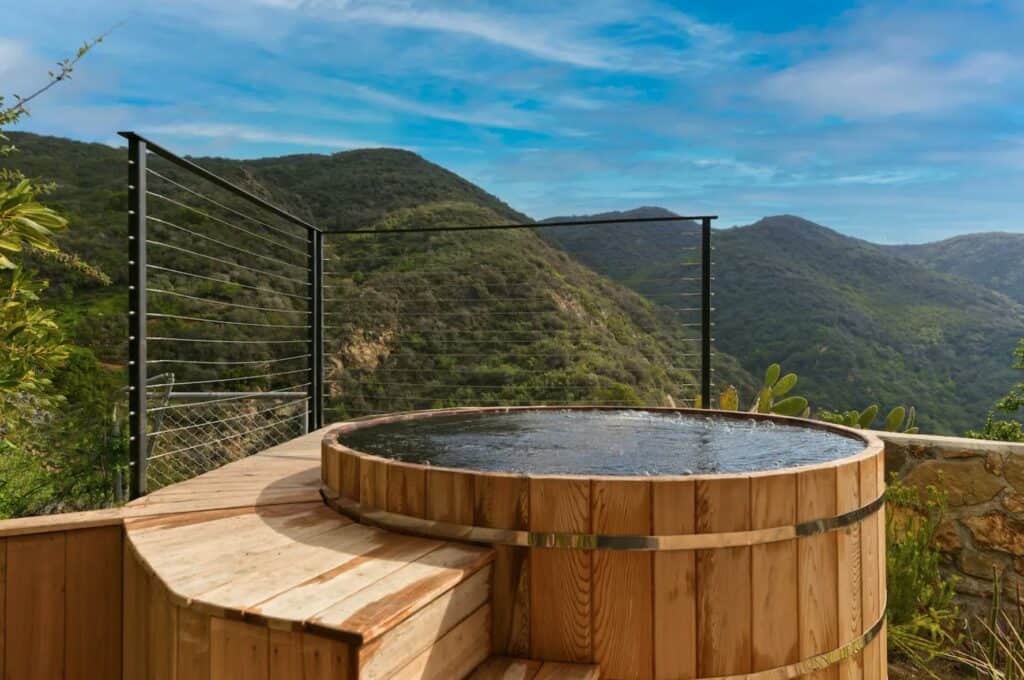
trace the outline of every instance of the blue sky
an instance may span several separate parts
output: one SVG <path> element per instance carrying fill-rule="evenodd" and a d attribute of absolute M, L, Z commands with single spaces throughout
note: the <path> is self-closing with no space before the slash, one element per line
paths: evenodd
<path fill-rule="evenodd" d="M 335 151 L 364 146 L 406 147 L 463 175 L 535 218 L 657 205 L 686 213 L 718 213 L 723 226 L 748 223 L 768 214 L 791 213 L 879 242 L 920 242 L 981 230 L 1024 231 L 1024 0 L 917 2 L 660 2 L 653 0 L 564 0 L 560 2 L 421 2 L 417 0 L 174 0 L 158 3 L 123 0 L 35 1 L 5 15 L 0 31 L 0 92 L 29 92 L 55 60 L 127 16 L 129 21 L 83 61 L 73 81 L 40 101 L 22 129 L 114 144 L 117 129 L 137 129 L 182 152 L 240 157 Z"/>

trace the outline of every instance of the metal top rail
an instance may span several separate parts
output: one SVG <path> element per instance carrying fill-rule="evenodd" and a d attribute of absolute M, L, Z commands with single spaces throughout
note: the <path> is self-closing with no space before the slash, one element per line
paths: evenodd
<path fill-rule="evenodd" d="M 294 224 L 316 232 L 322 232 L 320 228 L 274 205 L 229 181 L 209 171 L 193 162 L 174 153 L 147 138 L 132 131 L 121 131 L 117 133 L 126 139 L 144 142 L 147 148 L 168 161 L 199 176 L 212 183 Z"/>
<path fill-rule="evenodd" d="M 477 226 L 441 227 L 429 228 L 410 228 L 379 230 L 373 229 L 333 230 L 326 233 L 339 234 L 370 234 L 383 235 L 405 233 L 444 232 L 491 230 L 529 229 L 572 226 L 585 227 L 608 225 L 667 222 L 715 220 L 719 217 L 715 215 L 703 215 L 701 216 L 675 216 L 634 218 L 588 219 L 483 225 Z"/>

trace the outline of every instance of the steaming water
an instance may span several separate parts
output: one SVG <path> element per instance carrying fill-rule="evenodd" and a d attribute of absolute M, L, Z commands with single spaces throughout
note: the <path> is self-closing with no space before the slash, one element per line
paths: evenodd
<path fill-rule="evenodd" d="M 361 452 L 413 463 L 488 471 L 545 474 L 639 475 L 678 475 L 757 471 L 819 463 L 853 455 L 864 448 L 862 441 L 825 431 L 771 422 L 631 411 L 594 412 L 565 410 L 424 418 L 359 430 L 342 436 L 341 442 Z"/>

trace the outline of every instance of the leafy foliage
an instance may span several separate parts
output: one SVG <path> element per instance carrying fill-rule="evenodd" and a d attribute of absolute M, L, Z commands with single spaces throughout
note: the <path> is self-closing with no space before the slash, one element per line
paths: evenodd
<path fill-rule="evenodd" d="M 922 666 L 939 652 L 956 644 L 957 609 L 953 601 L 955 594 L 955 580 L 945 578 L 939 569 L 940 555 L 934 540 L 947 503 L 946 494 L 932 485 L 922 493 L 916 488 L 904 486 L 894 475 L 886 491 L 886 514 L 887 618 L 890 647 Z"/>
<path fill-rule="evenodd" d="M 68 407 L 68 380 L 87 369 L 90 376 L 84 380 L 95 388 L 104 382 L 96 379 L 98 365 L 68 364 L 75 351 L 66 341 L 54 311 L 45 307 L 40 295 L 48 286 L 23 266 L 32 254 L 68 271 L 101 284 L 110 282 L 103 273 L 57 246 L 56 237 L 68 227 L 68 219 L 38 200 L 54 188 L 29 178 L 9 163 L 16 149 L 9 137 L 0 132 L 0 159 L 6 162 L 0 173 L 0 380 L 0 517 L 34 513 L 57 507 L 75 507 L 87 493 L 70 489 L 86 477 L 100 481 L 102 495 L 110 495 L 109 478 L 97 477 L 92 452 L 96 450 L 93 423 L 78 416 L 79 407 Z M 60 62 L 45 84 L 29 97 L 15 97 L 15 104 L 5 107 L 0 96 L 0 129 L 15 123 L 28 114 L 27 104 L 59 82 L 69 79 L 76 64 L 99 40 L 83 45 L 72 58 Z M 106 394 L 103 399 L 83 404 L 110 403 Z"/>
<path fill-rule="evenodd" d="M 1024 442 L 1024 423 L 1014 418 L 996 418 L 996 411 L 1012 415 L 1020 411 L 1024 413 L 1024 381 L 1017 385 L 1004 397 L 995 403 L 995 411 L 990 410 L 983 428 L 979 431 L 968 431 L 967 436 L 975 438 L 1015 442 Z M 1015 368 L 1024 370 L 1024 339 L 1022 339 L 1015 351 L 1016 361 Z"/>
<path fill-rule="evenodd" d="M 1002 608 L 1002 578 L 996 573 L 993 584 L 991 599 L 992 603 L 989 617 L 979 621 L 981 633 L 977 634 L 969 630 L 965 648 L 945 651 L 940 655 L 971 670 L 979 680 L 1019 680 L 1024 677 L 1024 607 L 1019 585 L 1017 591 L 1017 610 L 1013 615 Z"/>

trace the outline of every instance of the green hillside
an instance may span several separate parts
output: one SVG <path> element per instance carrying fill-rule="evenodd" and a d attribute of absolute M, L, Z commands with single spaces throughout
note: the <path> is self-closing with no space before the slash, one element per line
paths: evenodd
<path fill-rule="evenodd" d="M 328 238 L 328 374 L 333 418 L 376 410 L 472 403 L 515 403 L 541 401 L 683 403 L 695 393 L 693 346 L 669 314 L 626 288 L 604 279 L 528 231 L 449 235 Z M 492 195 L 412 153 L 382 149 L 244 161 L 210 158 L 196 159 L 200 164 L 326 228 L 370 226 L 377 228 L 463 226 L 527 220 Z M 101 289 L 42 267 L 55 284 L 49 295 L 75 339 L 112 365 L 125 359 L 125 151 L 36 135 L 14 134 L 17 164 L 25 173 L 57 182 L 49 202 L 69 214 L 73 227 L 62 240 L 66 247 L 105 268 L 117 285 Z M 151 250 L 152 262 L 167 269 L 151 271 L 151 285 L 174 294 L 151 296 L 150 310 L 180 316 L 210 316 L 211 309 L 183 294 L 279 309 L 295 309 L 302 289 L 284 281 L 303 257 L 244 236 L 242 243 L 254 256 L 218 251 L 219 264 L 186 253 L 197 248 L 193 231 L 238 244 L 238 233 L 191 211 L 153 199 L 150 214 L 186 229 L 152 225 L 153 238 L 169 245 Z M 264 345 L 181 344 L 174 346 L 173 357 L 208 362 L 227 358 L 254 361 L 267 353 Z M 216 338 L 248 343 L 247 324 L 269 320 L 244 309 L 216 314 L 225 323 Z M 159 320 L 150 327 L 151 336 L 198 337 L 205 328 L 182 320 Z M 227 371 L 202 365 L 179 370 L 175 380 L 195 381 L 254 372 L 250 368 Z M 748 386 L 752 379 L 733 361 L 725 360 L 721 371 L 730 380 Z M 174 181 L 190 183 L 185 174 L 154 159 L 150 165 Z M 172 185 L 154 179 L 151 189 L 194 204 Z M 283 330 L 259 334 L 263 338 L 287 344 L 294 335 Z M 207 280 L 186 279 L 170 270 L 201 272 Z M 169 357 L 167 344 L 153 344 L 153 357 Z M 268 319 L 276 323 L 295 322 L 285 311 Z M 267 274 L 239 268 L 256 266 Z"/>
<path fill-rule="evenodd" d="M 797 217 L 779 215 L 748 226 L 715 231 L 715 335 L 718 346 L 739 359 L 743 367 L 757 375 L 774 360 L 801 375 L 800 391 L 816 406 L 843 410 L 877 402 L 885 406 L 907 403 L 917 405 L 925 431 L 956 434 L 981 423 L 992 400 L 1013 385 L 1012 351 L 1024 332 L 1024 308 L 996 292 L 905 260 L 884 248 L 840 234 Z M 582 261 L 660 301 L 668 292 L 650 280 L 675 275 L 691 241 L 670 225 L 634 226 L 619 244 L 589 238 L 584 229 L 559 230 L 556 241 Z M 672 215 L 661 209 L 647 208 L 617 216 Z M 602 268 L 613 250 L 621 263 L 613 269 Z"/>
<path fill-rule="evenodd" d="M 891 252 L 928 266 L 938 271 L 954 275 L 1003 293 L 1024 305 L 1024 233 L 986 232 L 959 236 L 937 242 L 915 245 L 886 246 Z"/>

